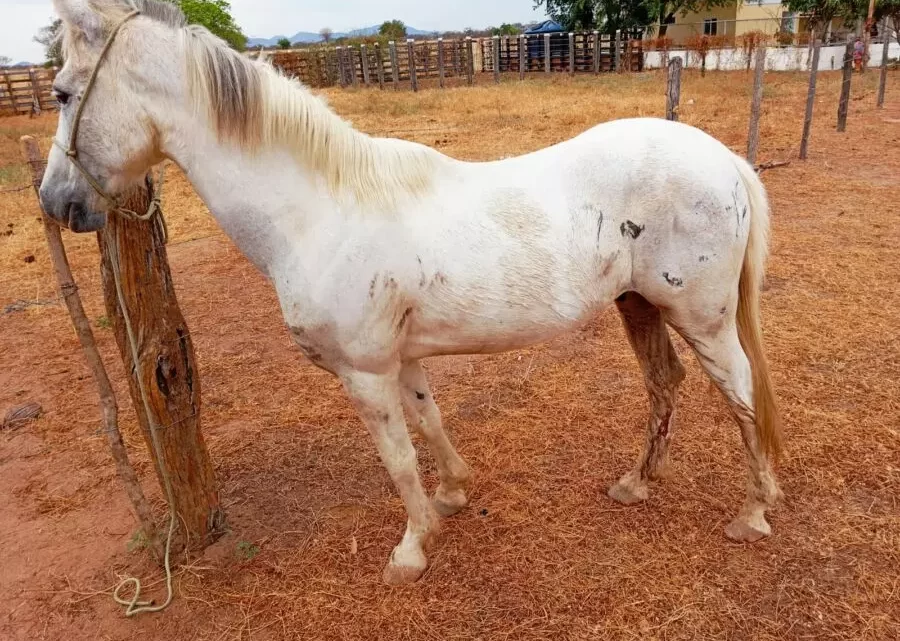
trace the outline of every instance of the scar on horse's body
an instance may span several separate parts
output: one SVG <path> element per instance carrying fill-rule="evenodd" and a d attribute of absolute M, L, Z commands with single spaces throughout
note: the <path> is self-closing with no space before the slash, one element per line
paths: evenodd
<path fill-rule="evenodd" d="M 54 144 L 39 193 L 47 215 L 77 231 L 97 231 L 116 207 L 114 195 L 143 179 L 152 164 L 169 157 L 181 167 L 224 231 L 273 284 L 290 334 L 311 362 L 341 379 L 407 509 L 407 528 L 383 573 L 389 583 L 411 582 L 423 574 L 439 528 L 439 515 L 451 515 L 466 505 L 469 470 L 447 436 L 419 359 L 444 354 L 505 351 L 543 342 L 573 328 L 615 301 L 646 383 L 651 405 L 644 447 L 633 467 L 608 492 L 624 504 L 645 499 L 651 482 L 662 476 L 676 421 L 676 395 L 685 374 L 668 338 L 669 327 L 683 336 L 730 406 L 747 452 L 749 480 L 746 501 L 725 532 L 733 539 L 750 542 L 770 533 L 765 514 L 780 495 L 768 459 L 779 451 L 779 423 L 760 331 L 759 296 L 767 252 L 768 206 L 764 187 L 749 164 L 697 128 L 647 117 L 602 123 L 572 139 L 532 153 L 495 162 L 466 163 L 406 140 L 372 138 L 354 129 L 297 82 L 231 50 L 201 27 L 189 26 L 176 4 L 154 0 L 53 0 L 61 19 L 66 62 L 53 83 L 61 105 L 57 139 L 69 137 L 68 154 Z M 408 426 L 421 433 L 437 463 L 439 486 L 430 500 L 422 486 Z"/>

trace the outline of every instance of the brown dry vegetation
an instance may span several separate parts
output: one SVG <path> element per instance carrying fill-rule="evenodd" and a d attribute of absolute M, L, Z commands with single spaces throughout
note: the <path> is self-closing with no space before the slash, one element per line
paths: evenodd
<path fill-rule="evenodd" d="M 503 355 L 434 359 L 427 364 L 448 429 L 475 473 L 469 509 L 446 521 L 429 570 L 417 585 L 392 590 L 380 583 L 380 569 L 404 528 L 403 508 L 362 427 L 335 382 L 303 361 L 286 336 L 272 291 L 216 227 L 182 175 L 170 171 L 164 201 L 171 234 L 170 257 L 183 310 L 193 332 L 201 368 L 206 433 L 232 531 L 202 555 L 176 570 L 176 600 L 167 612 L 127 621 L 109 597 L 110 588 L 126 573 L 142 576 L 149 590 L 160 596 L 160 572 L 139 552 L 125 549 L 135 527 L 101 435 L 95 393 L 64 309 L 58 302 L 0 314 L 0 416 L 12 404 L 37 399 L 46 413 L 27 426 L 0 435 L 0 639 L 870 639 L 900 639 L 900 359 L 898 355 L 900 241 L 895 207 L 900 167 L 900 77 L 892 71 L 886 112 L 874 110 L 874 74 L 855 78 L 848 133 L 833 132 L 839 78 L 822 73 L 810 159 L 763 174 L 773 202 L 773 252 L 764 300 L 765 334 L 786 424 L 787 455 L 778 470 L 786 499 L 773 515 L 774 537 L 753 546 L 731 544 L 721 532 L 743 497 L 744 470 L 738 434 L 722 402 L 679 342 L 689 373 L 679 401 L 679 431 L 669 480 L 654 489 L 647 504 L 627 509 L 609 502 L 603 491 L 630 466 L 642 442 L 647 403 L 637 366 L 612 309 L 581 330 L 540 347 Z M 522 153 L 561 141 L 602 120 L 664 113 L 664 79 L 659 73 L 505 84 L 416 94 L 359 90 L 328 93 L 333 107 L 366 131 L 418 140 L 461 158 L 487 159 Z M 18 300 L 52 302 L 56 296 L 32 193 L 0 193 L 0 243 L 0 309 Z M 685 72 L 682 117 L 740 151 L 745 146 L 750 75 Z M 162 518 L 164 510 L 132 415 L 110 331 L 104 328 L 94 237 L 65 234 L 70 257 L 119 394 L 126 439 Z M 795 157 L 806 92 L 803 74 L 769 74 L 766 79 L 761 160 Z M 54 123 L 51 117 L 0 119 L 0 190 L 25 182 L 16 144 L 21 133 L 37 133 L 46 151 Z M 422 450 L 419 458 L 428 485 L 436 484 L 431 458 Z"/>

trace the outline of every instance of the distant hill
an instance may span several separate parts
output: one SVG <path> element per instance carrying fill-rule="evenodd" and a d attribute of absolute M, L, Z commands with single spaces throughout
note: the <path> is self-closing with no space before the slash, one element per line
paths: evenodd
<path fill-rule="evenodd" d="M 247 42 L 247 47 L 258 47 L 261 45 L 265 47 L 276 46 L 279 40 L 286 37 L 293 43 L 316 43 L 324 41 L 321 35 L 317 33 L 300 31 L 296 33 L 292 36 L 278 35 L 268 38 L 249 38 Z M 363 37 L 377 35 L 379 31 L 380 25 L 367 27 L 346 32 L 336 32 L 332 34 L 332 39 L 337 39 L 345 37 Z M 434 34 L 435 32 L 419 30 L 411 27 L 407 27 L 407 34 L 410 36 L 425 36 Z"/>

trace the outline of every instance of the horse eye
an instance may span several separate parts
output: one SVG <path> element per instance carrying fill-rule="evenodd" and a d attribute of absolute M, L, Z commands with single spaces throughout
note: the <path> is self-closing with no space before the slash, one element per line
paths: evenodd
<path fill-rule="evenodd" d="M 70 98 L 70 94 L 60 90 L 56 89 L 53 92 L 58 102 L 62 105 L 66 105 Z"/>

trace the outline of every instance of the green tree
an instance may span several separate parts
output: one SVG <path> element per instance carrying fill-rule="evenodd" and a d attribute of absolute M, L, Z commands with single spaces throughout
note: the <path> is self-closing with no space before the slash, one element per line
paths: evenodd
<path fill-rule="evenodd" d="M 62 59 L 61 44 L 58 37 L 62 24 L 61 19 L 54 19 L 49 25 L 42 27 L 34 37 L 34 41 L 44 46 L 45 52 L 46 64 L 53 66 L 62 66 Z"/>
<path fill-rule="evenodd" d="M 281 49 L 288 49 L 291 47 L 291 43 L 289 39 L 285 37 L 283 37 L 277 41 L 277 46 Z"/>
<path fill-rule="evenodd" d="M 230 3 L 225 0 L 171 0 L 180 7 L 189 23 L 202 25 L 215 35 L 222 39 L 235 49 L 242 50 L 246 47 L 247 38 L 232 17 Z"/>
<path fill-rule="evenodd" d="M 393 20 L 389 21 L 385 21 L 379 28 L 379 35 L 395 40 L 398 40 L 406 38 L 407 32 L 405 24 L 399 20 Z"/>
<path fill-rule="evenodd" d="M 617 30 L 635 30 L 642 27 L 665 23 L 665 19 L 677 13 L 685 14 L 694 11 L 700 11 L 717 6 L 735 5 L 739 0 L 534 0 L 536 8 L 545 7 L 548 14 L 568 30 L 589 30 L 598 29 L 606 33 L 613 33 Z"/>
<path fill-rule="evenodd" d="M 889 29 L 893 29 L 894 36 L 900 43 L 900 0 L 878 0 L 876 5 L 875 18 L 877 22 L 887 17 L 889 24 Z M 887 37 L 891 37 L 889 33 Z"/>
<path fill-rule="evenodd" d="M 867 16 L 868 0 L 785 0 L 783 4 L 784 8 L 790 11 L 804 14 L 808 16 L 810 26 L 814 28 L 825 25 L 832 20 L 839 17 L 849 20 L 853 20 L 859 17 Z"/>
<path fill-rule="evenodd" d="M 502 36 L 511 35 L 517 35 L 521 33 L 521 29 L 515 25 L 504 23 L 498 28 L 496 27 L 490 29 L 491 35 L 498 35 Z"/>

